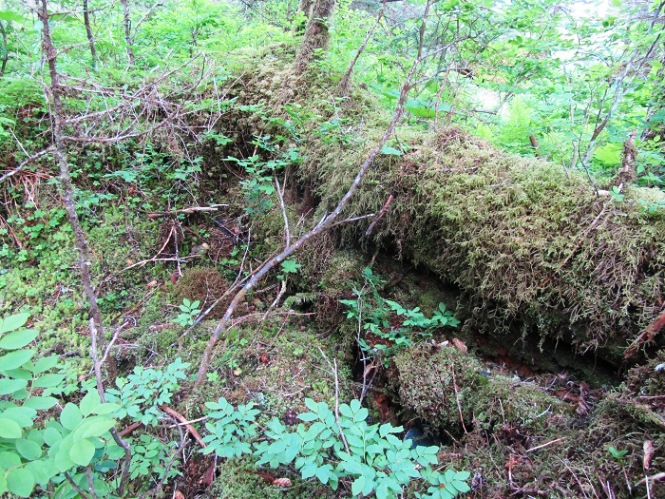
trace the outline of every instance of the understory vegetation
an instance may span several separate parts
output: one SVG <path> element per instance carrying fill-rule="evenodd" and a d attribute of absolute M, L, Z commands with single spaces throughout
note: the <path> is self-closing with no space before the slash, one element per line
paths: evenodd
<path fill-rule="evenodd" d="M 111 2 L 4 1 L 0 10 L 0 493 L 3 497 L 94 498 L 452 497 L 653 498 L 665 496 L 665 170 L 664 3 L 459 0 L 366 3 L 320 0 Z"/>

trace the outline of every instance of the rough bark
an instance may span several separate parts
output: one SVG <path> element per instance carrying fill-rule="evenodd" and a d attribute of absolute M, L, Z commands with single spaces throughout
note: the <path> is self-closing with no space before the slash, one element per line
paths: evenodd
<path fill-rule="evenodd" d="M 133 67 L 135 64 L 135 56 L 133 50 L 133 41 L 131 35 L 131 21 L 128 0 L 120 0 L 123 7 L 123 22 L 125 35 L 126 49 L 127 54 L 130 66 Z"/>
<path fill-rule="evenodd" d="M 87 299 L 91 318 L 90 327 L 93 363 L 100 397 L 104 402 L 105 393 L 102 386 L 101 363 L 98 359 L 97 348 L 104 349 L 104 339 L 101 314 L 91 280 L 89 250 L 87 240 L 76 211 L 75 190 L 73 185 L 66 151 L 63 141 L 64 112 L 61 98 L 64 90 L 57 68 L 57 54 L 50 31 L 48 8 L 48 0 L 42 0 L 37 14 L 42 25 L 42 51 L 47 63 L 50 83 L 44 85 L 46 95 L 50 110 L 51 130 L 53 145 L 53 154 L 60 172 L 60 191 L 64 207 L 73 230 L 78 258 L 78 264 L 85 295 Z M 111 434 L 117 444 L 125 450 L 125 460 L 120 484 L 117 493 L 123 495 L 129 474 L 129 467 L 131 460 L 131 450 L 129 444 L 120 437 L 115 429 L 110 429 Z M 115 363 L 109 356 L 107 366 L 111 380 L 115 377 Z"/>
<path fill-rule="evenodd" d="M 91 53 L 92 61 L 92 67 L 95 72 L 98 68 L 98 58 L 96 50 L 94 38 L 91 25 L 90 17 L 89 4 L 89 0 L 83 0 L 83 7 L 84 23 Z"/>
<path fill-rule="evenodd" d="M 296 58 L 295 73 L 299 75 L 305 72 L 309 66 L 317 49 L 326 49 L 329 41 L 329 34 L 328 21 L 336 5 L 336 0 L 316 0 L 307 27 L 305 34 L 298 51 Z"/>

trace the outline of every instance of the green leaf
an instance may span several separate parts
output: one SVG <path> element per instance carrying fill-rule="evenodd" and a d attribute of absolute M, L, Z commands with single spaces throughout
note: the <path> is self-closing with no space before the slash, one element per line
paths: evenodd
<path fill-rule="evenodd" d="M 12 468 L 21 465 L 21 460 L 19 456 L 16 452 L 0 452 L 0 470 L 4 470 Z M 4 473 L 0 473 L 0 477 L 4 475 Z"/>
<path fill-rule="evenodd" d="M 80 466 L 87 466 L 91 462 L 95 452 L 95 447 L 88 439 L 81 439 L 74 442 L 69 451 L 69 456 L 74 463 Z"/>
<path fill-rule="evenodd" d="M 37 360 L 32 371 L 36 374 L 40 374 L 56 366 L 59 360 L 57 355 L 52 355 L 47 357 L 43 357 Z"/>
<path fill-rule="evenodd" d="M 63 427 L 71 431 L 75 429 L 82 420 L 82 415 L 80 409 L 76 405 L 72 403 L 68 403 L 63 410 L 60 417 L 60 421 Z"/>
<path fill-rule="evenodd" d="M 35 485 L 35 479 L 32 473 L 28 470 L 24 468 L 16 468 L 8 472 L 7 479 L 7 487 L 10 492 L 20 497 L 30 497 Z"/>
<path fill-rule="evenodd" d="M 52 447 L 62 440 L 62 434 L 54 426 L 48 426 L 44 431 L 43 438 L 44 436 L 44 442 L 50 447 Z"/>
<path fill-rule="evenodd" d="M 0 371 L 7 371 L 21 367 L 24 364 L 32 358 L 36 354 L 35 350 L 29 349 L 19 351 L 11 352 L 1 357 L 0 358 Z"/>
<path fill-rule="evenodd" d="M 17 439 L 22 437 L 22 430 L 18 423 L 12 419 L 0 417 L 0 437 L 10 439 Z"/>
<path fill-rule="evenodd" d="M 41 376 L 34 381 L 32 385 L 33 388 L 52 388 L 57 386 L 65 379 L 64 375 L 56 374 L 48 374 Z"/>
<path fill-rule="evenodd" d="M 16 330 L 21 327 L 26 323 L 28 318 L 31 315 L 27 313 L 23 313 L 10 316 L 0 320 L 0 335 L 12 331 Z"/>
<path fill-rule="evenodd" d="M 33 474 L 36 482 L 44 488 L 51 478 L 53 478 L 58 472 L 54 465 L 53 458 L 46 458 L 27 463 L 24 467 Z"/>
<path fill-rule="evenodd" d="M 7 395 L 17 392 L 27 387 L 28 381 L 20 379 L 18 380 L 4 378 L 6 379 L 0 379 L 0 396 Z"/>
<path fill-rule="evenodd" d="M 286 274 L 293 273 L 297 273 L 300 268 L 301 268 L 301 264 L 298 263 L 294 260 L 286 260 L 281 263 L 282 272 Z"/>
<path fill-rule="evenodd" d="M 33 461 L 41 457 L 42 452 L 41 448 L 38 444 L 33 441 L 25 439 L 18 439 L 16 442 L 16 449 L 25 459 L 29 461 Z"/>
<path fill-rule="evenodd" d="M 403 152 L 397 149 L 390 146 L 384 145 L 381 149 L 381 154 L 388 155 L 398 156 L 402 156 Z"/>
<path fill-rule="evenodd" d="M 122 409 L 120 405 L 113 403 L 103 403 L 96 407 L 93 413 L 99 415 L 103 415 L 110 414 L 114 413 L 120 409 Z"/>
<path fill-rule="evenodd" d="M 27 345 L 33 341 L 38 336 L 38 332 L 34 330 L 21 330 L 19 331 L 15 331 L 8 334 L 0 339 L 0 349 L 13 350 L 25 347 Z"/>
<path fill-rule="evenodd" d="M 14 11 L 4 10 L 6 11 L 0 11 L 0 20 L 5 21 L 23 22 L 26 19 Z M 19 314 L 22 315 L 26 315 L 26 321 L 28 316 L 29 318 L 29 314 Z"/>
<path fill-rule="evenodd" d="M 23 406 L 25 407 L 29 407 L 36 410 L 48 410 L 54 406 L 59 402 L 56 398 L 48 396 L 35 396 L 29 398 L 24 401 Z"/>
<path fill-rule="evenodd" d="M 106 433 L 115 425 L 115 421 L 110 418 L 102 416 L 96 416 L 85 419 L 76 430 L 77 435 L 83 438 L 96 437 L 100 437 Z"/>
<path fill-rule="evenodd" d="M 360 496 L 363 491 L 364 487 L 365 487 L 366 481 L 365 477 L 362 475 L 355 480 L 354 481 L 352 485 L 352 494 L 355 496 Z"/>
<path fill-rule="evenodd" d="M 90 391 L 84 396 L 79 405 L 81 412 L 83 416 L 87 416 L 93 413 L 98 406 L 101 405 L 101 400 L 98 392 L 94 391 Z"/>
<path fill-rule="evenodd" d="M 14 420 L 18 425 L 24 428 L 32 426 L 35 419 L 37 415 L 37 411 L 33 408 L 22 406 L 24 407 L 11 407 L 7 409 L 2 413 L 2 417 Z"/>

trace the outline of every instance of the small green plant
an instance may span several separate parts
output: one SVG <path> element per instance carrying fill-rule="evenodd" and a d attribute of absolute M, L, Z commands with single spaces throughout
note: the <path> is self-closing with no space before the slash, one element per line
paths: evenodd
<path fill-rule="evenodd" d="M 287 259 L 281 263 L 281 273 L 277 277 L 281 280 L 285 280 L 289 274 L 297 274 L 302 265 L 291 259 Z"/>
<path fill-rule="evenodd" d="M 607 449 L 611 456 L 619 462 L 622 462 L 624 457 L 628 452 L 629 451 L 625 449 L 621 450 L 616 449 L 615 447 L 610 445 Z"/>
<path fill-rule="evenodd" d="M 415 334 L 421 339 L 429 338 L 437 328 L 446 327 L 456 327 L 460 323 L 446 308 L 445 304 L 440 303 L 437 309 L 431 317 L 427 317 L 418 307 L 407 309 L 395 301 L 384 298 L 379 291 L 384 282 L 369 269 L 365 267 L 363 275 L 365 280 L 365 286 L 361 289 L 354 288 L 353 291 L 357 298 L 352 300 L 339 300 L 348 307 L 347 318 L 357 320 L 360 325 L 360 329 L 366 333 L 359 336 L 357 340 L 360 347 L 366 355 L 371 356 L 379 355 L 385 358 L 400 349 L 413 345 Z M 367 333 L 371 333 L 374 337 L 370 337 Z"/>
<path fill-rule="evenodd" d="M 353 496 L 368 496 L 374 494 L 378 499 L 391 498 L 404 493 L 405 486 L 413 480 L 425 480 L 430 486 L 427 493 L 417 497 L 449 499 L 470 490 L 466 482 L 470 473 L 449 470 L 443 473 L 431 467 L 437 464 L 438 447 L 413 446 L 410 440 L 403 441 L 396 435 L 404 430 L 389 424 L 367 424 L 368 410 L 357 400 L 339 406 L 338 415 L 325 403 L 307 399 L 305 403 L 309 411 L 298 416 L 302 422 L 293 431 L 275 417 L 267 425 L 263 435 L 268 438 L 253 442 L 253 454 L 258 466 L 267 465 L 273 468 L 293 465 L 304 480 L 313 478 L 337 491 L 341 480 L 350 482 Z M 256 439 L 258 432 L 253 420 L 259 412 L 249 404 L 235 408 L 222 398 L 216 403 L 206 403 L 214 412 L 209 415 L 218 421 L 205 425 L 211 433 L 203 439 L 210 445 L 202 453 L 214 452 L 221 457 L 238 457 L 252 452 L 248 439 Z"/>
<path fill-rule="evenodd" d="M 116 382 L 117 388 L 110 388 L 106 390 L 107 401 L 114 402 L 118 405 L 118 409 L 113 415 L 119 419 L 129 418 L 133 421 L 139 421 L 147 426 L 156 426 L 162 414 L 159 410 L 159 406 L 171 403 L 172 395 L 180 388 L 180 382 L 186 378 L 186 369 L 191 365 L 178 358 L 162 369 L 145 368 L 141 366 L 135 366 L 133 373 L 125 377 L 117 377 Z"/>
<path fill-rule="evenodd" d="M 172 442 L 168 445 L 148 434 L 142 434 L 131 441 L 132 459 L 130 466 L 130 473 L 129 478 L 134 481 L 140 477 L 151 477 L 157 480 L 158 482 L 164 479 L 172 479 L 179 475 L 177 467 L 173 465 L 168 468 L 163 464 L 169 462 L 170 458 L 168 451 L 168 446 L 174 446 L 176 442 Z"/>
<path fill-rule="evenodd" d="M 236 409 L 224 399 L 220 398 L 217 402 L 208 402 L 204 405 L 211 411 L 208 415 L 210 419 L 216 421 L 206 423 L 206 427 L 211 433 L 202 439 L 208 445 L 202 450 L 203 454 L 214 453 L 220 457 L 227 458 L 239 457 L 252 452 L 250 442 L 259 434 L 254 421 L 260 411 L 253 408 L 253 404 L 239 405 Z"/>
<path fill-rule="evenodd" d="M 180 310 L 180 314 L 172 321 L 183 327 L 186 327 L 194 325 L 195 320 L 198 315 L 201 311 L 200 307 L 200 301 L 198 300 L 192 301 L 187 298 L 184 298 L 181 305 L 178 305 L 178 309 Z"/>
<path fill-rule="evenodd" d="M 274 205 L 272 196 L 275 192 L 275 187 L 273 183 L 273 175 L 290 165 L 299 163 L 302 159 L 298 148 L 292 147 L 282 150 L 271 135 L 255 136 L 251 143 L 256 147 L 256 150 L 273 157 L 265 161 L 257 152 L 248 158 L 241 159 L 230 156 L 225 161 L 234 162 L 244 169 L 247 176 L 241 183 L 247 203 L 246 213 L 250 215 L 267 213 Z"/>
<path fill-rule="evenodd" d="M 26 347 L 37 338 L 37 331 L 23 328 L 28 318 L 28 314 L 16 314 L 0 320 L 0 415 L 0 495 L 8 492 L 20 497 L 32 497 L 36 485 L 45 490 L 49 483 L 55 484 L 54 497 L 60 497 L 73 490 L 71 482 L 86 490 L 92 485 L 99 494 L 108 495 L 113 491 L 113 481 L 106 481 L 96 472 L 105 466 L 104 462 L 113 461 L 113 469 L 124 456 L 124 450 L 115 443 L 108 432 L 116 424 L 113 414 L 119 407 L 113 403 L 102 403 L 97 392 L 91 391 L 77 404 L 71 402 L 64 404 L 58 416 L 48 412 L 60 401 L 48 394 L 61 392 L 66 376 L 52 371 L 60 364 L 57 355 L 35 359 L 36 350 Z"/>

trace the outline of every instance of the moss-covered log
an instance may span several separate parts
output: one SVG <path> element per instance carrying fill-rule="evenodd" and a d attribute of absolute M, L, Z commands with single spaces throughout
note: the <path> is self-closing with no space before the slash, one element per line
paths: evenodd
<path fill-rule="evenodd" d="M 615 364 L 622 362 L 624 350 L 662 311 L 665 282 L 665 213 L 662 208 L 665 197 L 660 190 L 634 187 L 626 189 L 624 200 L 598 196 L 585 175 L 536 158 L 527 158 L 501 152 L 488 143 L 454 127 L 433 132 L 405 125 L 398 132 L 394 147 L 402 148 L 402 155 L 381 155 L 345 213 L 350 217 L 379 212 L 391 193 L 396 197 L 387 213 L 368 238 L 364 234 L 370 222 L 344 229 L 346 239 L 379 244 L 402 258 L 431 269 L 445 282 L 457 285 L 468 299 L 469 328 L 494 335 L 511 332 L 568 342 L 585 351 L 594 350 Z M 334 206 L 348 188 L 367 151 L 384 130 L 389 116 L 363 95 L 353 95 L 342 112 L 330 97 L 336 84 L 318 77 L 311 87 L 301 86 L 288 95 L 291 113 L 300 108 L 309 121 L 299 137 L 306 159 L 299 170 L 302 185 L 312 186 L 320 213 Z M 274 58 L 250 65 L 259 68 L 233 89 L 241 101 L 266 104 L 274 113 L 283 114 L 284 89 L 291 77 L 282 62 Z M 346 113 L 347 127 L 324 133 L 322 124 L 339 123 L 341 113 Z M 255 128 L 262 126 L 254 120 L 250 125 Z"/>

